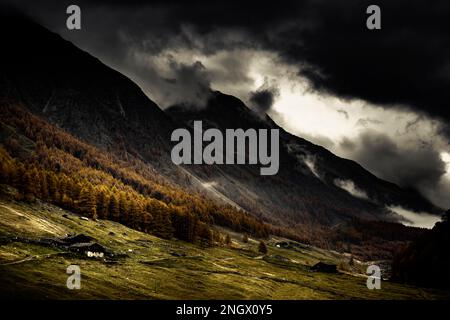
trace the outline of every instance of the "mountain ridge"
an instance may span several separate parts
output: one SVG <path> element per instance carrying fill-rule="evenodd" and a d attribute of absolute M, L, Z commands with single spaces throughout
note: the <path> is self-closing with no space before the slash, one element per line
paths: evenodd
<path fill-rule="evenodd" d="M 201 108 L 193 106 L 174 105 L 165 111 L 179 124 L 191 127 L 194 120 L 201 120 L 204 128 L 216 128 L 222 131 L 228 128 L 235 129 L 239 128 L 246 129 L 253 128 L 276 129 L 280 130 L 280 170 L 276 177 L 258 177 L 251 166 L 242 166 L 232 165 L 230 170 L 240 171 L 248 169 L 247 179 L 240 179 L 247 182 L 253 178 L 258 181 L 251 189 L 257 188 L 266 181 L 276 181 L 281 179 L 288 185 L 308 185 L 310 189 L 317 188 L 316 192 L 332 198 L 335 203 L 349 203 L 340 201 L 332 193 L 340 193 L 342 198 L 348 197 L 348 192 L 338 185 L 336 181 L 348 181 L 367 191 L 367 199 L 356 199 L 351 195 L 356 207 L 361 200 L 378 205 L 378 209 L 366 204 L 362 209 L 379 211 L 373 215 L 381 218 L 384 206 L 395 204 L 419 210 L 433 211 L 435 208 L 425 199 L 416 193 L 403 189 L 392 183 L 380 179 L 365 169 L 354 161 L 338 157 L 326 149 L 289 133 L 279 126 L 267 115 L 263 117 L 251 111 L 243 102 L 236 98 L 216 91 L 212 95 L 205 107 Z M 214 175 L 202 173 L 201 167 L 208 171 L 213 170 L 204 166 L 191 166 L 193 171 L 207 179 L 215 180 Z M 230 191 L 235 183 L 227 183 L 222 179 L 218 185 L 225 184 L 220 190 L 225 194 Z M 233 175 L 231 171 L 223 166 L 215 165 L 213 169 L 220 173 L 219 180 L 225 171 Z M 314 164 L 315 168 L 308 164 L 308 158 L 314 158 Z M 229 179 L 232 181 L 237 177 L 233 177 Z M 281 192 L 278 197 L 284 197 Z M 359 215 L 367 218 L 371 216 Z M 295 188 L 290 191 L 295 192 Z"/>
<path fill-rule="evenodd" d="M 143 160 L 156 171 L 176 183 L 188 187 L 182 170 L 170 162 L 170 133 L 178 125 L 187 125 L 171 107 L 164 112 L 130 80 L 59 36 L 31 22 L 21 23 L 13 22 L 18 26 L 14 36 L 7 32 L 3 38 L 9 49 L 2 53 L 2 89 L 0 93 L 5 99 L 22 102 L 28 109 L 85 141 L 109 152 L 114 152 L 124 159 L 136 157 Z M 269 221 L 299 227 L 303 224 L 333 225 L 345 221 L 350 221 L 352 217 L 393 220 L 389 213 L 385 212 L 383 207 L 355 197 L 333 184 L 335 179 L 345 176 L 337 175 L 333 163 L 338 158 L 325 149 L 288 133 L 273 122 L 256 116 L 238 98 L 214 92 L 212 104 L 215 108 L 195 109 L 195 117 L 210 121 L 213 126 L 221 123 L 222 129 L 240 126 L 246 128 L 257 126 L 270 127 L 274 126 L 282 130 L 282 142 L 280 176 L 263 178 L 256 174 L 256 169 L 248 166 L 206 167 L 184 167 L 191 173 L 206 183 L 215 183 L 212 187 L 259 218 Z M 318 168 L 326 174 L 326 184 L 315 176 L 313 171 L 302 158 L 312 150 L 321 150 L 331 164 Z M 381 187 L 392 193 L 391 197 L 397 201 L 395 192 L 402 194 L 402 189 L 383 182 Z M 223 110 L 225 105 L 237 108 L 237 114 L 230 115 L 229 110 Z M 383 181 L 364 170 L 359 170 L 366 173 L 370 181 Z M 423 199 L 417 207 L 433 207 Z M 405 200 L 395 202 L 408 206 L 410 200 Z M 209 119 L 205 112 L 212 111 L 214 118 Z M 12 22 L 4 18 L 1 24 Z M 30 55 L 30 49 L 34 49 L 32 59 Z M 219 179 L 223 183 L 216 183 L 215 179 Z"/>

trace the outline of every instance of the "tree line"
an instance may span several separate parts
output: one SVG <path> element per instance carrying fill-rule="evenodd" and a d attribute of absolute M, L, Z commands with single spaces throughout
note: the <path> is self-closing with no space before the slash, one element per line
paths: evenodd
<path fill-rule="evenodd" d="M 118 222 L 140 231 L 151 233 L 164 238 L 176 237 L 189 242 L 199 242 L 208 245 L 214 242 L 225 241 L 212 225 L 223 226 L 261 238 L 266 238 L 270 233 L 279 234 L 284 230 L 259 221 L 245 212 L 228 205 L 220 205 L 210 200 L 203 195 L 189 192 L 165 180 L 147 168 L 145 164 L 136 159 L 126 163 L 112 154 L 104 152 L 82 142 L 60 129 L 18 107 L 2 107 L 4 114 L 2 120 L 12 129 L 9 136 L 2 141 L 0 172 L 1 183 L 8 184 L 18 189 L 17 199 L 31 202 L 39 199 L 94 219 L 106 219 Z"/>
<path fill-rule="evenodd" d="M 175 237 L 188 242 L 196 242 L 206 245 L 216 242 L 226 243 L 226 237 L 218 232 L 214 226 L 221 226 L 259 238 L 266 238 L 270 235 L 280 236 L 327 249 L 350 252 L 362 259 L 390 258 L 396 247 L 402 242 L 411 241 L 419 235 L 418 229 L 385 222 L 365 222 L 357 219 L 332 230 L 326 226 L 312 223 L 306 220 L 286 227 L 266 222 L 232 206 L 218 203 L 209 199 L 203 194 L 174 183 L 162 176 L 148 164 L 133 156 L 123 159 L 112 151 L 107 152 L 85 143 L 59 128 L 28 112 L 20 106 L 2 105 L 2 117 L 0 121 L 0 182 L 14 186 L 18 191 L 17 198 L 24 201 L 33 201 L 39 199 L 94 219 L 106 219 L 119 222 L 134 229 L 153 234 L 165 238 Z M 301 207 L 297 213 L 301 216 Z"/>

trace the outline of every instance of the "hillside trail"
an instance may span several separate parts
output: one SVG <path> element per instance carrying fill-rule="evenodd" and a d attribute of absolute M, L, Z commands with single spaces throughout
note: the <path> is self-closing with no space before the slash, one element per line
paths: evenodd
<path fill-rule="evenodd" d="M 5 204 L 0 203 L 0 208 L 4 208 L 2 214 L 2 218 L 0 223 L 3 224 L 14 227 L 15 229 L 24 230 L 31 232 L 40 233 L 42 236 L 45 233 L 55 236 L 65 235 L 66 231 L 61 227 L 36 214 L 30 213 L 23 211 L 20 212 L 9 206 Z"/>
<path fill-rule="evenodd" d="M 22 259 L 14 261 L 12 261 L 4 263 L 0 263 L 0 267 L 1 266 L 15 265 L 30 261 L 36 260 L 40 260 L 52 257 L 53 256 L 59 255 L 62 253 L 58 252 L 55 252 L 57 253 L 51 253 L 47 254 L 37 255 L 26 257 Z"/>

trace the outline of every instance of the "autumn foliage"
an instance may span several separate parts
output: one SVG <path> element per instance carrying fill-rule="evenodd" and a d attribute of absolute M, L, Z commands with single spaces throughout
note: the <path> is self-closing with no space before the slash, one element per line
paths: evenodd
<path fill-rule="evenodd" d="M 209 245 L 214 242 L 213 224 L 252 234 L 257 237 L 267 237 L 273 228 L 273 232 L 281 232 L 273 227 L 258 220 L 246 213 L 231 206 L 217 204 L 199 193 L 187 192 L 180 187 L 165 180 L 153 171 L 144 163 L 136 159 L 125 161 L 110 153 L 105 152 L 82 142 L 64 131 L 48 123 L 18 107 L 2 106 L 2 146 L 0 146 L 0 173 L 1 183 L 8 184 L 18 189 L 17 199 L 32 202 L 38 199 L 51 203 L 93 219 L 105 219 L 116 221 L 135 229 L 169 239 L 174 236 L 182 240 Z"/>
<path fill-rule="evenodd" d="M 272 222 L 263 221 L 245 211 L 213 201 L 205 195 L 172 182 L 136 156 L 122 157 L 112 151 L 101 150 L 76 138 L 59 128 L 18 106 L 2 104 L 0 124 L 0 183 L 17 188 L 17 200 L 33 202 L 39 199 L 93 219 L 106 219 L 118 222 L 137 230 L 168 239 L 175 237 L 182 240 L 207 246 L 217 243 L 231 246 L 231 239 L 217 230 L 214 226 L 220 226 L 261 239 L 272 235 L 285 237 L 290 239 L 328 249 L 349 252 L 362 259 L 390 258 L 397 247 L 418 237 L 421 231 L 394 223 L 362 221 L 354 218 L 346 224 L 333 229 L 318 223 L 314 224 L 306 220 L 301 223 L 293 223 L 288 227 Z"/>

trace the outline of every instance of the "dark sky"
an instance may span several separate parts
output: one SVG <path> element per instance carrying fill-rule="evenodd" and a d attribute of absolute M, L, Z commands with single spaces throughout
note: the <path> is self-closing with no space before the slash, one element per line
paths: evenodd
<path fill-rule="evenodd" d="M 450 1 L 419 1 L 415 0 L 375 1 L 382 8 L 382 30 L 370 31 L 365 26 L 367 15 L 364 10 L 374 1 L 349 0 L 341 1 L 302 0 L 286 1 L 169 1 L 78 1 L 83 13 L 83 31 L 78 35 L 97 42 L 97 50 L 107 52 L 113 56 L 123 54 L 119 29 L 127 32 L 149 52 L 154 54 L 169 46 L 190 47 L 200 47 L 206 54 L 225 48 L 252 46 L 277 52 L 284 60 L 297 67 L 300 74 L 305 75 L 315 89 L 348 98 L 360 98 L 367 101 L 387 106 L 401 103 L 436 116 L 450 120 L 450 112 L 447 106 L 450 96 L 450 29 L 447 24 L 450 14 Z M 18 7 L 27 9 L 46 24 L 56 28 L 58 24 L 65 25 L 64 1 L 54 4 L 44 1 L 31 5 L 23 4 L 30 1 L 13 1 Z M 179 36 L 184 25 L 190 25 L 199 37 L 203 37 L 201 45 L 195 39 Z M 240 37 L 223 37 L 228 30 L 234 30 Z"/>
<path fill-rule="evenodd" d="M 267 80 L 258 88 L 244 92 L 251 82 L 247 57 L 242 54 L 245 50 L 271 53 L 295 75 L 307 81 L 310 90 L 320 95 L 336 97 L 345 101 L 360 100 L 388 110 L 412 110 L 419 118 L 439 121 L 437 132 L 448 144 L 450 115 L 448 104 L 450 99 L 450 1 L 387 0 L 373 1 L 356 0 L 326 1 L 321 0 L 269 1 L 60 1 L 7 1 L 6 2 L 27 13 L 41 23 L 130 76 L 152 97 L 162 105 L 194 100 L 206 93 L 213 83 L 233 84 L 248 95 L 247 103 L 261 112 L 269 111 L 280 95 L 278 84 Z M 335 141 L 347 154 L 382 177 L 406 186 L 432 186 L 440 184 L 447 168 L 439 155 L 446 148 L 431 141 L 417 141 L 417 146 L 407 148 L 397 144 L 394 137 L 389 137 L 373 130 L 366 130 L 351 141 Z M 65 9 L 70 4 L 78 4 L 82 11 L 82 31 L 65 30 Z M 188 64 L 178 58 L 188 51 L 207 57 L 223 52 L 229 52 L 208 69 L 200 60 Z M 366 7 L 376 3 L 381 9 L 382 30 L 368 30 L 366 26 Z M 165 77 L 160 74 L 161 67 L 154 58 L 166 51 L 177 53 L 164 65 Z M 349 118 L 350 110 L 341 109 L 341 116 Z M 383 161 L 372 161 L 378 154 L 383 154 Z M 373 125 L 385 119 L 374 119 Z M 399 175 L 397 167 L 404 168 Z"/>

